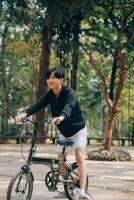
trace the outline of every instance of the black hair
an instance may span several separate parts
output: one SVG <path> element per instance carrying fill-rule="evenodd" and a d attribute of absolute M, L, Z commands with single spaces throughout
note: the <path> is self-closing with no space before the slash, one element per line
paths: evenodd
<path fill-rule="evenodd" d="M 55 77 L 61 79 L 59 78 L 64 78 L 64 72 L 59 68 L 49 68 L 46 73 L 46 79 L 49 79 L 52 73 L 53 73 Z"/>

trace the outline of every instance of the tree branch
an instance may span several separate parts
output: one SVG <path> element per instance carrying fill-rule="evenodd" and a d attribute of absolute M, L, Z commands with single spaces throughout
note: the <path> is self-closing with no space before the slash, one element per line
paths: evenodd
<path fill-rule="evenodd" d="M 131 67 L 134 62 L 134 56 L 128 65 L 127 70 L 131 68 Z"/>
<path fill-rule="evenodd" d="M 134 13 L 134 8 L 124 17 L 123 21 L 125 26 L 127 23 L 128 19 L 131 15 L 132 14 Z"/>
<path fill-rule="evenodd" d="M 119 62 L 119 66 L 120 72 L 119 71 L 120 76 L 119 77 L 118 86 L 115 93 L 115 97 L 113 103 L 113 107 L 117 108 L 115 107 L 117 107 L 118 101 L 120 97 L 125 81 L 127 77 L 127 69 L 125 67 L 125 54 L 122 53 L 120 48 L 118 48 L 117 53 Z"/>
<path fill-rule="evenodd" d="M 108 40 L 108 38 L 101 36 L 96 33 L 93 33 L 89 32 L 93 30 L 92 29 L 82 29 L 82 31 L 80 31 L 86 33 L 86 35 L 95 37 L 101 41 L 107 41 L 110 46 L 111 44 L 111 47 L 114 47 L 113 43 L 109 40 L 111 39 Z"/>
<path fill-rule="evenodd" d="M 87 52 L 87 54 L 89 58 L 89 62 L 94 70 L 95 70 L 96 74 L 98 75 L 102 82 L 103 90 L 106 103 L 106 104 L 108 108 L 111 107 L 112 107 L 112 103 L 109 97 L 108 88 L 108 82 L 101 70 L 98 69 L 96 65 L 96 63 L 92 56 L 92 53 L 91 52 Z"/>
<path fill-rule="evenodd" d="M 109 11 L 107 7 L 106 9 L 106 13 L 107 12 L 109 17 L 112 22 L 114 27 L 116 27 L 117 30 L 119 30 L 119 27 L 113 15 L 114 8 L 115 2 L 115 0 L 112 0 L 111 3 L 111 8 Z"/>

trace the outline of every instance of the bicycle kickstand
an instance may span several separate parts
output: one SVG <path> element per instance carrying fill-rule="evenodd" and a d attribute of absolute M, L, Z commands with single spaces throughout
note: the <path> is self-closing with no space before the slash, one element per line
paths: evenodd
<path fill-rule="evenodd" d="M 93 199 L 96 199 L 90 194 L 88 193 L 90 192 L 85 192 Z"/>

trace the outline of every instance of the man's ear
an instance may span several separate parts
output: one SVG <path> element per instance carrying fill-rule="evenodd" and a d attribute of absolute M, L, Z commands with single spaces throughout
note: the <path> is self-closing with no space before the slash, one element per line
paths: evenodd
<path fill-rule="evenodd" d="M 61 79 L 61 83 L 63 83 L 64 79 L 62 77 Z"/>

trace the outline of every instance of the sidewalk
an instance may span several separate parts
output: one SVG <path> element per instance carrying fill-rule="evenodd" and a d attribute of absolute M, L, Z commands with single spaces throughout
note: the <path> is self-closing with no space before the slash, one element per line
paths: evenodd
<path fill-rule="evenodd" d="M 87 170 L 89 177 L 89 190 L 92 196 L 97 200 L 134 200 L 134 147 L 113 147 L 115 148 L 124 149 L 130 152 L 132 156 L 132 162 L 114 162 L 92 161 L 86 160 L 87 166 Z M 21 156 L 20 150 L 20 146 L 15 145 L 0 145 L 0 200 L 6 200 L 6 192 L 9 181 L 11 176 L 15 175 L 20 168 L 24 161 Z M 41 165 L 33 165 L 32 168 L 35 180 L 34 185 L 34 190 L 32 200 L 43 200 L 47 199 L 50 200 L 54 200 L 54 195 L 57 193 L 52 193 L 48 191 L 45 185 L 44 180 L 45 173 L 49 170 L 47 166 Z M 38 155 L 49 155 L 56 156 L 56 145 L 38 145 Z M 94 149 L 100 148 L 101 147 L 88 146 L 87 151 Z M 68 160 L 73 160 L 75 155 L 71 152 Z M 24 154 L 26 157 L 28 148 L 29 147 L 25 146 L 24 150 Z"/>

